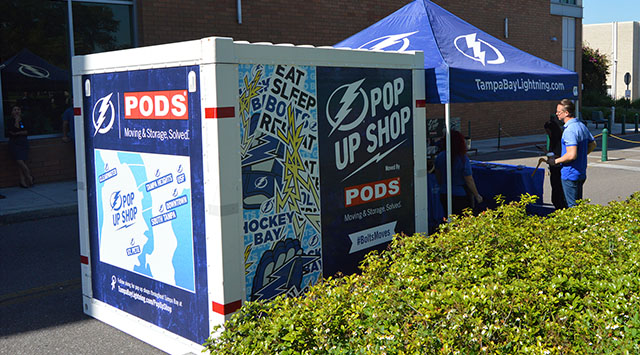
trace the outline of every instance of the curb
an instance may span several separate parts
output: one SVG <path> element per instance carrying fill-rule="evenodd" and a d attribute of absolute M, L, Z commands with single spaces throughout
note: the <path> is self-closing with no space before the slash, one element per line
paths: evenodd
<path fill-rule="evenodd" d="M 77 214 L 78 207 L 76 202 L 72 204 L 49 207 L 36 210 L 24 210 L 10 211 L 1 215 L 0 216 L 0 225 L 4 225 L 46 218 L 63 216 Z"/>

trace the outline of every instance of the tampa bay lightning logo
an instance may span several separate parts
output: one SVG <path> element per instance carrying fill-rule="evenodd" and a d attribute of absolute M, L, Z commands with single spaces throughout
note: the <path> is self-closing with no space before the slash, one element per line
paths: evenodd
<path fill-rule="evenodd" d="M 121 191 L 116 191 L 111 194 L 110 199 L 110 205 L 112 210 L 114 211 L 118 211 L 122 208 L 123 202 L 122 198 Z"/>
<path fill-rule="evenodd" d="M 377 38 L 366 43 L 357 48 L 359 49 L 378 50 L 404 52 L 409 47 L 410 43 L 409 37 L 418 32 L 417 30 L 413 32 L 405 33 L 393 35 L 389 35 Z"/>
<path fill-rule="evenodd" d="M 40 79 L 47 79 L 50 77 L 50 73 L 45 69 L 41 67 L 34 65 L 19 63 L 18 71 L 25 76 Z"/>
<path fill-rule="evenodd" d="M 93 110 L 92 115 L 94 130 L 94 137 L 98 134 L 96 133 L 104 134 L 108 132 L 112 129 L 114 123 L 115 117 L 115 111 L 114 106 L 111 100 L 113 93 L 112 93 L 98 100 L 94 106 Z"/>
<path fill-rule="evenodd" d="M 484 67 L 488 64 L 496 65 L 505 63 L 505 59 L 502 53 L 494 46 L 488 42 L 481 39 L 477 38 L 477 33 L 473 33 L 459 36 L 454 39 L 454 45 L 458 51 L 468 58 L 480 62 Z"/>
<path fill-rule="evenodd" d="M 274 203 L 273 199 L 269 199 L 265 201 L 260 205 L 260 211 L 265 214 L 268 214 L 272 212 L 274 207 Z"/>
<path fill-rule="evenodd" d="M 350 131 L 359 125 L 364 119 L 368 112 L 368 108 L 369 102 L 365 91 L 361 86 L 365 79 L 361 79 L 352 83 L 343 85 L 337 88 L 330 96 L 327 102 L 326 109 L 326 116 L 328 121 L 332 128 L 329 134 L 329 137 L 335 130 L 344 131 Z"/>
<path fill-rule="evenodd" d="M 255 180 L 254 185 L 257 189 L 261 189 L 266 187 L 267 186 L 269 182 L 267 177 L 265 176 L 261 176 Z"/>

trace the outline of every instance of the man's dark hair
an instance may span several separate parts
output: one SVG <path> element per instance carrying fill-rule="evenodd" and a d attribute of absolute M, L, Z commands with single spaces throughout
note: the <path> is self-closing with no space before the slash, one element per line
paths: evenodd
<path fill-rule="evenodd" d="M 563 106 L 564 110 L 567 111 L 570 117 L 575 117 L 575 105 L 571 100 L 567 99 L 562 99 L 559 104 Z"/>

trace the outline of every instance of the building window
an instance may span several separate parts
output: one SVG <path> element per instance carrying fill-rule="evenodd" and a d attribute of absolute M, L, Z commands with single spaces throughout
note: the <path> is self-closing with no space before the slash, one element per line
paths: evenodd
<path fill-rule="evenodd" d="M 134 1 L 127 0 L 1 0 L 0 7 L 0 141 L 7 140 L 6 129 L 9 124 L 11 108 L 18 103 L 22 108 L 23 118 L 28 128 L 30 137 L 37 136 L 42 138 L 59 136 L 62 125 L 62 113 L 71 104 L 71 89 L 70 54 L 79 55 L 134 47 Z M 69 44 L 71 33 L 75 44 L 72 49 Z M 70 3 L 73 17 L 69 19 L 69 7 Z M 73 26 L 73 33 L 69 32 L 70 22 Z"/>
<path fill-rule="evenodd" d="M 122 1 L 116 3 L 77 2 L 73 2 L 74 46 L 76 56 L 107 51 L 130 48 L 134 46 L 133 36 L 132 5 L 122 4 Z"/>
<path fill-rule="evenodd" d="M 575 41 L 576 36 L 575 23 L 575 18 L 571 17 L 562 17 L 562 66 L 567 69 L 575 71 L 576 50 Z"/>
<path fill-rule="evenodd" d="M 2 0 L 0 6 L 0 76 L 2 99 L 0 103 L 2 118 L 0 122 L 0 140 L 5 140 L 11 117 L 10 113 L 13 106 L 17 104 L 22 107 L 23 117 L 30 136 L 56 134 L 61 132 L 62 121 L 61 116 L 65 108 L 70 88 L 67 9 L 67 2 L 42 0 Z"/>

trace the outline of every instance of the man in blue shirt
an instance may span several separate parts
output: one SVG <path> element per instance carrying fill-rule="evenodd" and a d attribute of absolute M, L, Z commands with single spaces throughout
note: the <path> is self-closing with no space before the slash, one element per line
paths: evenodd
<path fill-rule="evenodd" d="M 563 99 L 557 106 L 556 116 L 564 123 L 564 130 L 561 141 L 562 155 L 557 158 L 549 158 L 548 162 L 550 166 L 561 164 L 561 179 L 566 201 L 569 207 L 576 206 L 576 200 L 582 199 L 583 195 L 583 186 L 586 179 L 587 155 L 595 149 L 596 145 L 594 138 L 586 126 L 575 117 L 575 106 L 573 102 L 567 99 Z"/>

